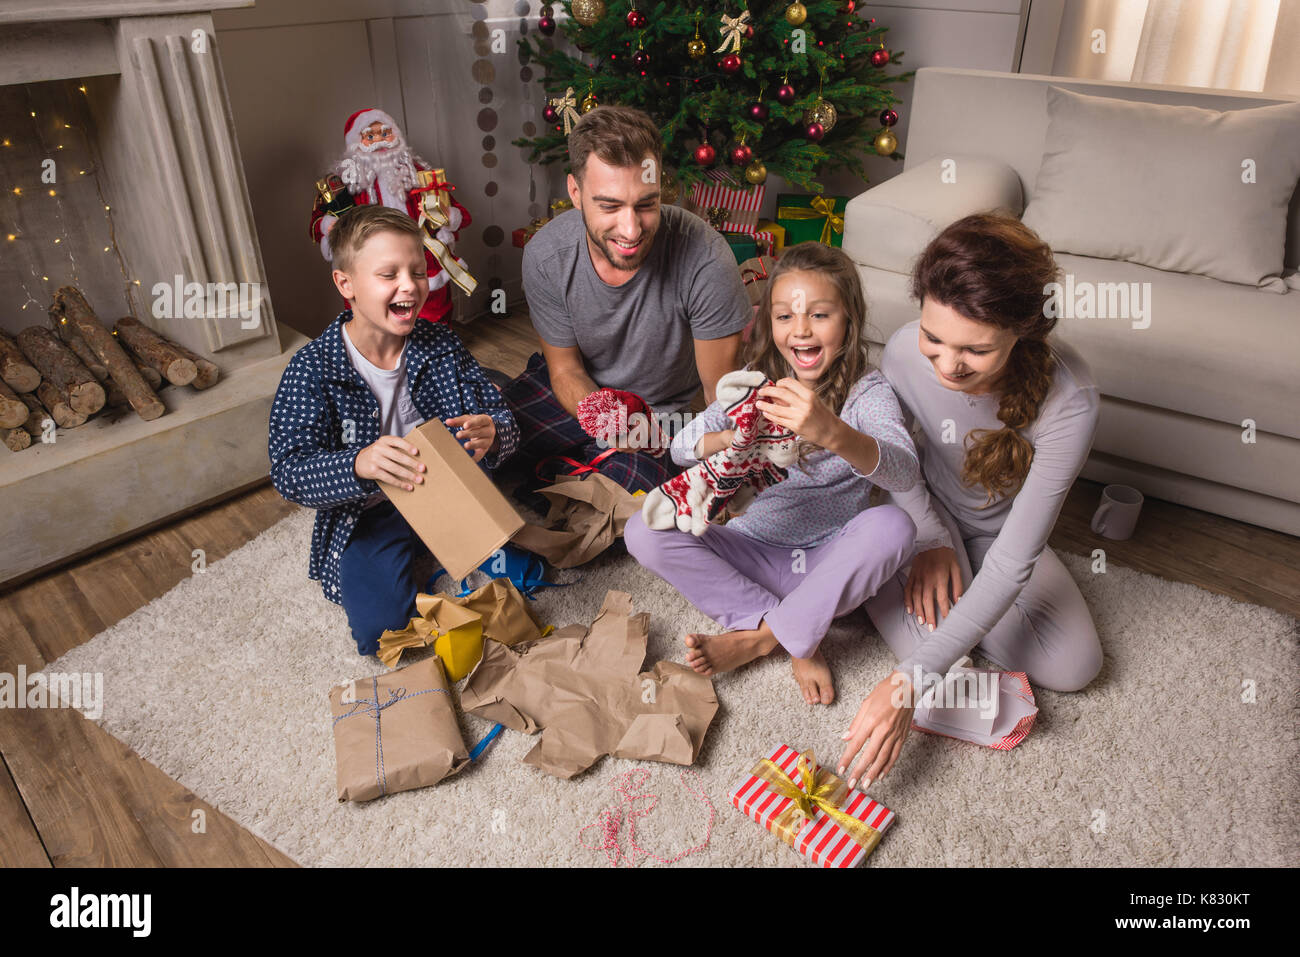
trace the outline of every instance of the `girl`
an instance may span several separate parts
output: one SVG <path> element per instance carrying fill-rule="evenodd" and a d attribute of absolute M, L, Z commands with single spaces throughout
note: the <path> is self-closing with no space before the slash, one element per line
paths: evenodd
<path fill-rule="evenodd" d="M 911 722 L 914 699 L 975 647 L 998 668 L 1025 672 L 1033 683 L 1062 692 L 1086 687 L 1100 669 L 1102 653 L 1093 621 L 1074 580 L 1046 543 L 1064 499 L 1088 457 L 1098 416 L 1098 391 L 1086 364 L 1069 345 L 1047 338 L 1057 319 L 1046 315 L 1047 288 L 1059 275 L 1051 249 L 1016 218 L 978 213 L 953 223 L 931 242 L 913 267 L 912 294 L 921 303 L 921 316 L 892 335 L 882 358 L 882 371 L 924 433 L 922 485 L 891 497 L 911 514 L 918 528 L 915 559 L 866 604 L 870 618 L 901 662 L 863 703 L 844 738 L 848 743 L 839 762 L 840 773 L 870 738 L 853 768 L 851 784 L 879 779 L 896 761 Z"/>
<path fill-rule="evenodd" d="M 743 514 L 698 536 L 676 530 L 649 530 L 639 513 L 628 521 L 624 534 L 628 551 L 642 564 L 670 582 L 700 610 L 730 631 L 720 635 L 689 634 L 685 639 L 688 663 L 702 675 L 725 672 L 782 646 L 790 653 L 794 674 L 807 704 L 829 704 L 833 699 L 832 674 L 818 647 L 832 619 L 859 606 L 898 570 L 910 555 L 916 527 L 901 508 L 890 505 L 868 508 L 872 485 L 901 493 L 917 484 L 920 466 L 897 400 L 882 375 L 867 365 L 866 308 L 857 268 L 843 251 L 810 241 L 789 247 L 774 266 L 749 349 L 749 366 L 774 382 L 759 390 L 755 406 L 774 423 L 798 435 L 802 462 L 790 468 L 786 479 L 758 493 Z M 731 445 L 732 435 L 721 399 L 713 403 L 674 438 L 670 449 L 675 461 L 687 467 Z"/>

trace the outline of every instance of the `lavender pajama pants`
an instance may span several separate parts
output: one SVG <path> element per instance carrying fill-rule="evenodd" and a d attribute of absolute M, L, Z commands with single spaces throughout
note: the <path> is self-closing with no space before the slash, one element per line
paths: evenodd
<path fill-rule="evenodd" d="M 794 658 L 812 657 L 834 618 L 861 606 L 911 557 L 916 527 L 907 513 L 895 505 L 882 505 L 862 511 L 833 538 L 815 547 L 779 546 L 759 541 L 727 526 L 710 526 L 701 537 L 674 529 L 659 531 L 648 529 L 637 512 L 627 522 L 623 536 L 629 552 L 644 566 L 669 582 L 698 609 L 728 630 L 750 630 L 765 620 L 779 642 Z"/>

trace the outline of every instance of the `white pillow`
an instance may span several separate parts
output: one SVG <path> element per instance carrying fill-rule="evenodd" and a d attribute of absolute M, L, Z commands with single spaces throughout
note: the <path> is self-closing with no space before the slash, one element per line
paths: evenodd
<path fill-rule="evenodd" d="M 1300 176 L 1300 102 L 1224 112 L 1089 96 L 1050 86 L 1046 89 L 1049 121 L 1041 167 L 1023 220 L 1058 252 L 1127 261 L 1285 292 L 1283 278 L 1288 206 Z"/>

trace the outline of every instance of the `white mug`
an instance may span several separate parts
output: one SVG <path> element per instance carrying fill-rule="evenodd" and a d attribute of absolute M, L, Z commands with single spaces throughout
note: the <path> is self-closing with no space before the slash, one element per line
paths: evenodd
<path fill-rule="evenodd" d="M 1123 485 L 1108 485 L 1103 489 L 1100 505 L 1093 517 L 1090 524 L 1092 531 L 1112 540 L 1125 540 L 1132 536 L 1144 499 L 1142 493 L 1136 489 Z"/>

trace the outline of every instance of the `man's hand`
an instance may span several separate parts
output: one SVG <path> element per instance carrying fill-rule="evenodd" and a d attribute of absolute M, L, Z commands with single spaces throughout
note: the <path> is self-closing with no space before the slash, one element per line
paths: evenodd
<path fill-rule="evenodd" d="M 445 420 L 445 425 L 450 429 L 460 429 L 453 434 L 469 450 L 473 453 L 473 461 L 477 463 L 494 448 L 497 442 L 496 427 L 494 420 L 486 414 L 476 414 L 458 416 Z"/>
<path fill-rule="evenodd" d="M 879 683 L 861 705 L 848 731 L 842 737 L 847 743 L 837 764 L 837 774 L 844 777 L 848 771 L 848 786 L 865 789 L 888 773 L 898 758 L 910 729 L 916 704 L 910 680 L 900 672 L 893 672 Z"/>
<path fill-rule="evenodd" d="M 932 632 L 963 593 L 961 568 L 953 548 L 941 547 L 923 551 L 914 557 L 904 591 L 905 607 L 908 614 L 915 614 L 921 624 L 927 625 Z"/>
<path fill-rule="evenodd" d="M 426 466 L 416 460 L 418 449 L 397 436 L 381 436 L 377 441 L 360 452 L 354 461 L 354 471 L 358 478 L 383 482 L 401 487 L 408 491 L 413 491 L 413 484 L 422 484 Z"/>

